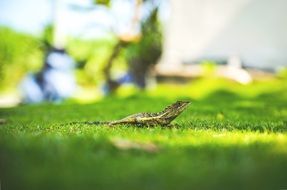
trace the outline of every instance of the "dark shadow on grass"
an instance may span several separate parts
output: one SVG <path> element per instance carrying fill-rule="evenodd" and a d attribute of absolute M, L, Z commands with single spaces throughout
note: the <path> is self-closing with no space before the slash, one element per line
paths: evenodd
<path fill-rule="evenodd" d="M 173 146 L 162 146 L 160 151 L 154 154 L 139 150 L 121 150 L 114 147 L 106 139 L 83 138 L 58 139 L 57 137 L 48 139 L 35 139 L 23 145 L 20 140 L 16 140 L 7 144 L 0 143 L 1 180 L 3 189 L 64 189 L 144 189 L 248 189 L 279 189 L 287 186 L 286 178 L 287 162 L 287 158 L 286 151 L 274 150 L 274 144 L 270 143 L 256 143 L 245 145 L 223 145 L 210 143 L 199 145 Z"/>

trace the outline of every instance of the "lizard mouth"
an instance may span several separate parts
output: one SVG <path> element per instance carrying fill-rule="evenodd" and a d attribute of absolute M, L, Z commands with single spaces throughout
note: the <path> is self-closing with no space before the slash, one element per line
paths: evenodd
<path fill-rule="evenodd" d="M 191 102 L 189 101 L 178 101 L 176 102 L 177 106 L 178 109 L 187 107 Z"/>

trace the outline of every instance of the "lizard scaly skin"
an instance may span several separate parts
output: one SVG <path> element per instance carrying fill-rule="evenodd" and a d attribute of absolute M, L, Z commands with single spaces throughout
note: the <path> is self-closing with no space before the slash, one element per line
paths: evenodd
<path fill-rule="evenodd" d="M 127 125 L 148 126 L 153 126 L 157 125 L 162 126 L 167 126 L 180 114 L 185 110 L 190 103 L 189 101 L 178 101 L 174 103 L 165 108 L 163 111 L 155 113 L 139 113 L 131 115 L 119 120 L 111 121 L 107 121 L 77 122 L 73 122 L 70 124 L 80 124 L 99 125 L 106 125 L 110 126 L 117 125 Z"/>

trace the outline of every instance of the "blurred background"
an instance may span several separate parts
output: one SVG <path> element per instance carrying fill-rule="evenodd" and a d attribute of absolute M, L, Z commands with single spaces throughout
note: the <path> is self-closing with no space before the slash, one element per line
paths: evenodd
<path fill-rule="evenodd" d="M 287 1 L 283 0 L 235 0 L 231 1 L 225 0 L 75 0 L 32 0 L 28 1 L 14 0 L 1 0 L 0 5 L 0 107 L 7 107 L 28 103 L 74 101 L 78 103 L 87 103 L 96 101 L 108 96 L 117 96 L 124 97 L 139 93 L 164 96 L 187 96 L 193 98 L 199 98 L 213 90 L 224 88 L 231 90 L 235 86 L 245 86 L 264 81 L 286 81 L 287 75 L 287 24 L 287 13 L 285 9 Z"/>

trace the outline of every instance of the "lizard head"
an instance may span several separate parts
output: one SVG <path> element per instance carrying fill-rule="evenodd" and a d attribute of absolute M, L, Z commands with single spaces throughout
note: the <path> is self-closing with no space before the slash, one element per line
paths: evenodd
<path fill-rule="evenodd" d="M 173 110 L 177 110 L 180 114 L 183 110 L 187 109 L 186 108 L 190 103 L 190 101 L 178 101 L 176 102 L 170 106 Z"/>
<path fill-rule="evenodd" d="M 161 113 L 163 113 L 163 117 L 171 121 L 175 119 L 178 115 L 184 111 L 190 103 L 190 101 L 178 101 L 174 103 L 165 108 L 163 112 Z"/>

